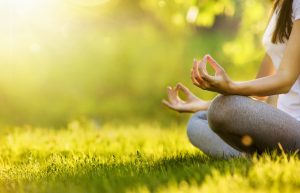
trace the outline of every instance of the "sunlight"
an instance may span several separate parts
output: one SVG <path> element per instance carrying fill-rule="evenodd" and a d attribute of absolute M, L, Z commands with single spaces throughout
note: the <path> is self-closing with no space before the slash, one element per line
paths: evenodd
<path fill-rule="evenodd" d="M 12 59 L 16 54 L 23 53 L 26 49 L 27 52 L 38 53 L 40 49 L 40 45 L 36 43 L 42 39 L 45 39 L 44 34 L 40 32 L 42 30 L 46 31 L 53 30 L 58 27 L 59 19 L 59 14 L 60 12 L 57 5 L 57 1 L 44 0 L 40 1 L 34 0 L 7 0 L 0 2 L 0 10 L 3 16 L 0 18 L 1 28 L 4 29 L 0 31 L 0 39 L 2 43 L 0 50 L 7 53 Z"/>
<path fill-rule="evenodd" d="M 0 11 L 2 15 L 0 18 L 0 39 L 1 43 L 0 50 L 12 59 L 14 55 L 21 53 L 39 53 L 43 46 L 40 42 L 53 42 L 54 38 L 61 37 L 68 38 L 68 29 L 72 23 L 81 13 L 76 7 L 84 7 L 101 6 L 110 1 L 111 0 L 32 0 L 2 0 L 0 3 Z"/>
<path fill-rule="evenodd" d="M 15 15 L 27 17 L 35 15 L 37 12 L 41 13 L 41 11 L 49 11 L 53 6 L 53 4 L 57 1 L 44 0 L 40 1 L 34 0 L 9 0 L 7 4 L 6 5 L 11 14 L 11 16 L 17 16 Z"/>
<path fill-rule="evenodd" d="M 102 5 L 110 1 L 111 0 L 67 0 L 75 4 L 83 6 L 97 6 Z"/>
<path fill-rule="evenodd" d="M 194 23 L 197 19 L 199 12 L 198 7 L 194 6 L 192 6 L 188 11 L 186 18 L 187 22 L 192 23 Z"/>

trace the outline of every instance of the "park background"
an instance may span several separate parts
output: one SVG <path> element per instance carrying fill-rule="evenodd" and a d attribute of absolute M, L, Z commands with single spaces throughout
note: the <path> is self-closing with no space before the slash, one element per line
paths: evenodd
<path fill-rule="evenodd" d="M 216 93 L 203 91 L 193 86 L 190 79 L 190 71 L 194 57 L 199 59 L 208 52 L 223 66 L 234 80 L 246 80 L 254 78 L 264 53 L 261 41 L 262 35 L 267 23 L 272 1 L 249 0 L 245 1 L 235 0 L 44 0 L 40 1 L 28 0 L 0 0 L 0 7 L 0 119 L 0 125 L 24 125 L 62 127 L 71 122 L 89 122 L 100 126 L 106 123 L 127 124 L 138 124 L 147 122 L 167 125 L 186 122 L 189 115 L 182 115 L 169 111 L 161 105 L 161 100 L 166 97 L 166 87 L 181 82 L 186 85 L 202 99 L 211 99 Z"/>
<path fill-rule="evenodd" d="M 251 0 L 0 0 L 0 193 L 7 193 L 187 193 L 207 192 L 212 193 L 298 193 L 300 185 L 300 165 L 299 156 L 281 151 L 228 159 L 222 157 L 216 158 L 204 154 L 190 143 L 186 134 L 186 123 L 190 115 L 179 114 L 164 107 L 160 102 L 167 96 L 166 92 L 167 86 L 182 82 L 200 97 L 209 100 L 217 94 L 201 90 L 193 86 L 190 79 L 190 71 L 194 58 L 201 59 L 205 53 L 212 54 L 234 80 L 246 80 L 254 78 L 264 53 L 261 41 L 263 32 L 266 27 L 271 9 L 271 1 Z"/>

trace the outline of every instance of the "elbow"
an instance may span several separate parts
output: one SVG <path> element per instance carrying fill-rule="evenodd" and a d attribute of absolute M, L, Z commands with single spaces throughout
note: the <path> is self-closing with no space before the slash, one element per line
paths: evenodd
<path fill-rule="evenodd" d="M 279 88 L 280 93 L 277 94 L 285 94 L 289 92 L 296 80 L 293 78 L 292 78 L 290 74 L 286 73 L 279 73 L 281 74 L 277 74 L 277 78 L 276 78 L 279 85 L 280 85 Z"/>
<path fill-rule="evenodd" d="M 284 87 L 279 94 L 287 94 L 290 90 L 291 87 Z"/>
<path fill-rule="evenodd" d="M 281 88 L 281 93 L 279 94 L 285 94 L 289 92 L 292 87 L 294 83 L 294 81 L 288 80 L 287 80 L 282 83 L 284 83 Z"/>

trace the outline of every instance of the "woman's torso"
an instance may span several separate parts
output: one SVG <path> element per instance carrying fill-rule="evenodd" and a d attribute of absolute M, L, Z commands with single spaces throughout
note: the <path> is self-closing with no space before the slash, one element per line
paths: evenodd
<path fill-rule="evenodd" d="M 263 43 L 267 53 L 270 57 L 276 69 L 278 69 L 279 66 L 282 60 L 284 52 L 286 48 L 287 43 L 283 43 L 273 44 L 271 41 L 272 36 L 276 25 L 278 16 L 277 12 L 275 12 L 272 17 L 266 30 L 263 37 Z M 279 109 L 289 114 L 295 118 L 300 121 L 300 75 L 297 80 L 294 84 L 289 92 L 285 94 L 280 94 L 278 100 L 277 105 L 278 109 Z M 298 8 L 300 9 L 300 0 L 294 0 L 293 7 L 293 21 L 295 21 L 295 19 L 299 19 L 300 15 Z"/>

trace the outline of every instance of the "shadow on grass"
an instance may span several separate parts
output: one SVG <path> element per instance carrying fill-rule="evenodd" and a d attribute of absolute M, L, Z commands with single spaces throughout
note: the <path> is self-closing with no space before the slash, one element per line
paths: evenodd
<path fill-rule="evenodd" d="M 165 186 L 171 182 L 178 182 L 185 181 L 188 183 L 195 180 L 199 185 L 204 181 L 205 177 L 211 174 L 212 170 L 218 170 L 222 175 L 226 172 L 238 172 L 245 176 L 251 165 L 250 161 L 246 159 L 232 159 L 228 160 L 214 159 L 209 158 L 200 154 L 183 154 L 173 157 L 165 158 L 154 161 L 154 159 L 144 157 L 138 153 L 128 162 L 118 162 L 114 157 L 111 162 L 103 163 L 95 158 L 86 158 L 79 161 L 71 167 L 69 163 L 55 163 L 49 164 L 44 168 L 37 180 L 30 180 L 26 182 L 22 182 L 23 186 L 18 182 L 12 186 L 7 186 L 9 192 L 15 192 L 17 187 L 22 190 L 26 187 L 27 192 L 73 192 L 113 192 L 124 193 L 130 189 L 135 189 L 139 187 L 147 187 L 151 192 L 155 192 L 158 187 Z"/>

